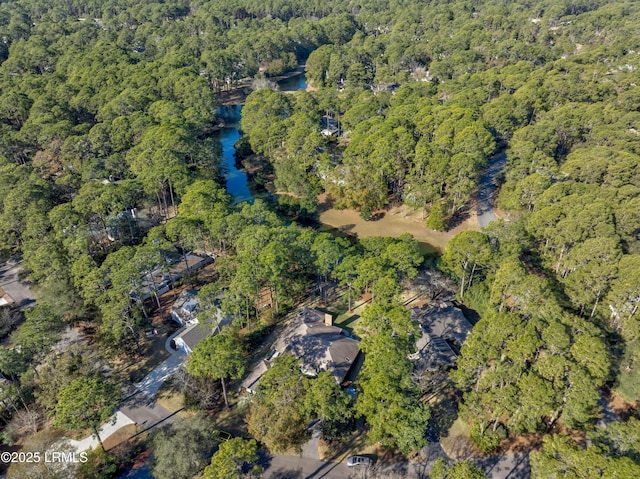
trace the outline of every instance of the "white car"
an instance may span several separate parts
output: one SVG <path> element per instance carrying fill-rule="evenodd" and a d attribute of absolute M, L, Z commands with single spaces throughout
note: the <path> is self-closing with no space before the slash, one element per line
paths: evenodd
<path fill-rule="evenodd" d="M 351 456 L 347 459 L 346 463 L 348 467 L 361 466 L 370 466 L 372 462 L 370 458 L 362 456 Z"/>

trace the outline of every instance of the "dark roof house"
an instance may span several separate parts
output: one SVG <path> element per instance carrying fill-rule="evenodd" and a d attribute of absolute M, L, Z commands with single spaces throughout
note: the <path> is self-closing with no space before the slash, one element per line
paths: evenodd
<path fill-rule="evenodd" d="M 434 305 L 427 305 L 411 310 L 412 318 L 418 322 L 422 333 L 416 342 L 416 352 L 409 357 L 414 365 L 414 373 L 422 374 L 428 371 L 433 371 L 451 366 L 455 363 L 460 348 L 473 328 L 460 309 L 456 307 L 450 302 L 444 302 Z"/>
<path fill-rule="evenodd" d="M 349 373 L 360 352 L 359 342 L 347 335 L 345 331 L 337 326 L 333 326 L 331 316 L 314 309 L 302 308 L 275 343 L 274 350 L 268 360 L 261 361 L 243 383 L 243 387 L 250 392 L 254 392 L 261 376 L 270 366 L 269 360 L 281 354 L 290 354 L 302 360 L 302 372 L 310 376 L 315 376 L 324 371 L 330 371 L 337 383 L 342 384 Z"/>
<path fill-rule="evenodd" d="M 210 335 L 211 331 L 209 328 L 196 322 L 196 323 L 188 326 L 178 335 L 172 339 L 176 349 L 182 350 L 185 354 L 190 354 L 200 341 Z"/>

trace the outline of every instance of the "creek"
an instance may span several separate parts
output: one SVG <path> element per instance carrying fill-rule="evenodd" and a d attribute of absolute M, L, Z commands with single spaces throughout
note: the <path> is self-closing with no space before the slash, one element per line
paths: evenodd
<path fill-rule="evenodd" d="M 224 122 L 224 126 L 217 132 L 213 134 L 213 138 L 217 139 L 221 142 L 224 173 L 227 183 L 227 190 L 233 197 L 235 203 L 246 201 L 253 203 L 254 197 L 250 190 L 247 173 L 237 161 L 235 155 L 236 151 L 235 144 L 240 137 L 240 125 L 242 105 L 237 105 L 221 106 L 217 112 L 219 116 Z M 283 79 L 278 82 L 279 91 L 295 91 L 306 88 L 306 78 L 304 72 L 302 72 Z"/>

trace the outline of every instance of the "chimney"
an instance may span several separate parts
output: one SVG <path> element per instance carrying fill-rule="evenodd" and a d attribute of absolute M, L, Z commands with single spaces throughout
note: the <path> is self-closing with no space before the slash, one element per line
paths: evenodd
<path fill-rule="evenodd" d="M 331 314 L 325 313 L 324 317 L 325 319 L 325 325 L 328 326 L 333 326 L 333 318 Z"/>

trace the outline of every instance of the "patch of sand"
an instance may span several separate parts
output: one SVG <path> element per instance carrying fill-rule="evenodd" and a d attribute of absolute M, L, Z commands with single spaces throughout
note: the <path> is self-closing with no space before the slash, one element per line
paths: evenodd
<path fill-rule="evenodd" d="M 319 216 L 320 222 L 328 227 L 336 229 L 343 233 L 359 237 L 382 236 L 397 237 L 405 233 L 410 233 L 418 241 L 429 244 L 436 250 L 441 252 L 449 241 L 459 232 L 467 230 L 478 230 L 478 224 L 475 212 L 471 212 L 467 218 L 453 229 L 446 232 L 439 232 L 427 228 L 420 212 L 413 210 L 406 206 L 394 207 L 382 213 L 383 217 L 377 220 L 366 221 L 362 219 L 357 211 L 348 209 L 340 210 L 328 207 L 326 195 L 321 195 L 319 199 L 321 212 Z"/>
<path fill-rule="evenodd" d="M 615 391 L 610 391 L 607 397 L 607 401 L 612 410 L 621 418 L 624 420 L 628 419 L 633 413 L 633 411 L 640 408 L 640 401 L 632 402 L 627 401 L 624 397 Z"/>

